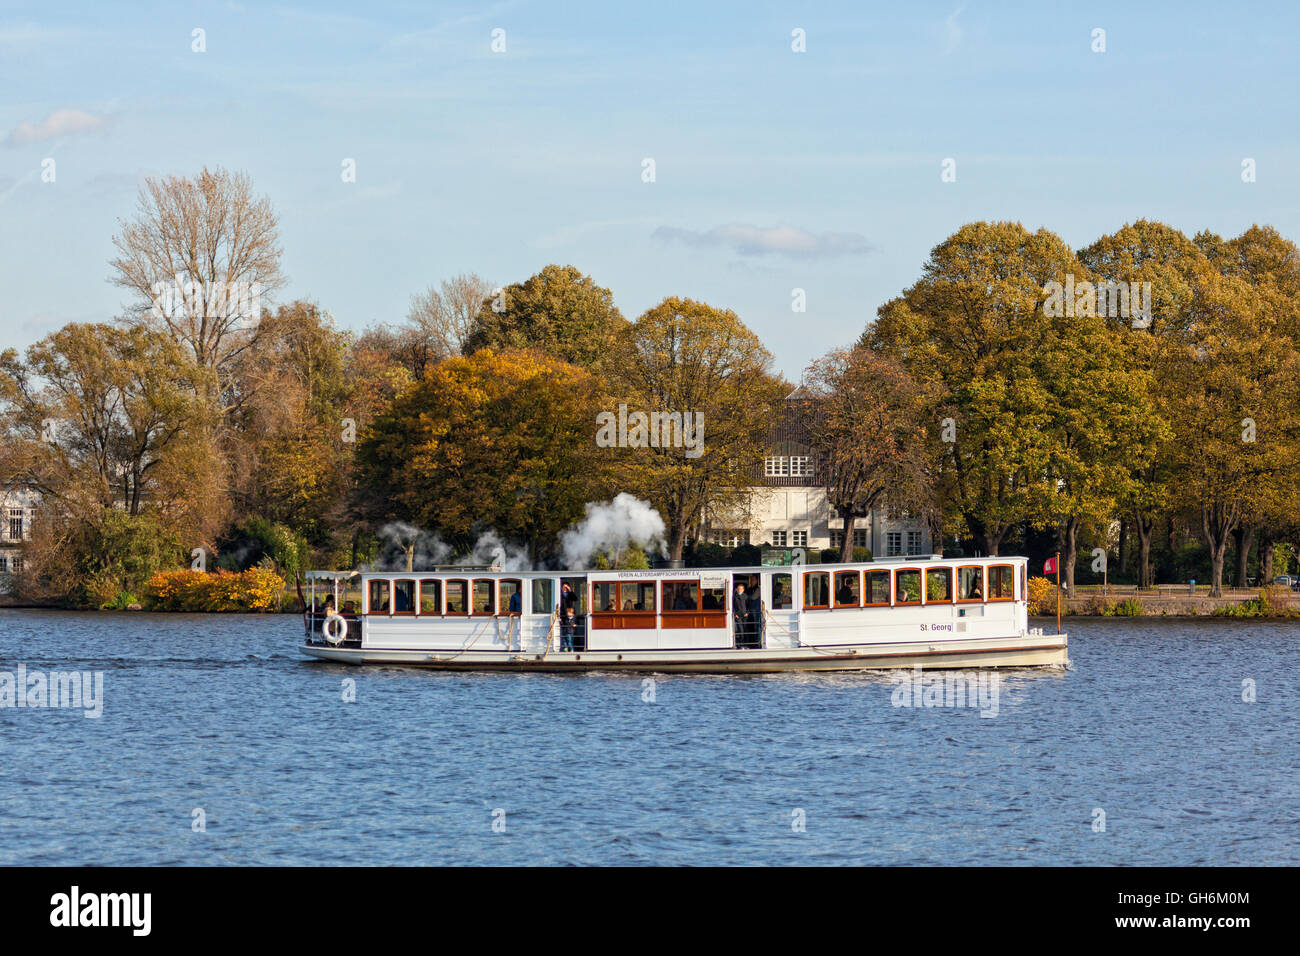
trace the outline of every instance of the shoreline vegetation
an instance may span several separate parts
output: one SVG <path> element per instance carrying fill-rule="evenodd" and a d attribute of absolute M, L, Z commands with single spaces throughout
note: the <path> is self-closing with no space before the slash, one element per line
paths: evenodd
<path fill-rule="evenodd" d="M 271 611 L 283 607 L 286 585 L 308 568 L 397 569 L 501 559 L 509 568 L 597 566 L 635 551 L 698 567 L 757 565 L 759 547 L 835 545 L 835 561 L 851 561 L 870 521 L 899 519 L 946 555 L 1027 555 L 1033 567 L 1057 552 L 1071 613 L 1290 615 L 1293 601 L 1271 592 L 1227 592 L 1295 573 L 1300 562 L 1300 247 L 1267 224 L 1230 238 L 1139 219 L 1076 250 L 1050 230 L 1009 222 L 969 222 L 934 247 L 912 283 L 865 318 L 856 341 L 821 341 L 795 383 L 779 372 L 760 335 L 732 309 L 670 293 L 633 319 L 619 311 L 613 292 L 573 265 L 547 264 L 534 275 L 501 285 L 467 272 L 413 294 L 409 313 L 355 329 L 306 296 L 285 302 L 279 214 L 247 174 L 206 168 L 193 176 L 146 177 L 134 213 L 120 220 L 107 277 L 125 293 L 121 314 L 66 325 L 25 348 L 0 351 L 0 483 L 6 496 L 0 586 L 20 602 L 79 608 Z M 761 498 L 775 486 L 806 489 L 779 520 Z M 1154 582 L 1208 583 L 1207 598 L 1177 602 Z M 610 538 L 591 533 L 593 511 L 623 502 Z M 1085 585 L 1137 581 L 1143 593 L 1090 596 Z M 786 318 L 813 329 L 826 319 L 800 302 Z M 903 554 L 903 532 L 890 527 L 878 547 Z"/>

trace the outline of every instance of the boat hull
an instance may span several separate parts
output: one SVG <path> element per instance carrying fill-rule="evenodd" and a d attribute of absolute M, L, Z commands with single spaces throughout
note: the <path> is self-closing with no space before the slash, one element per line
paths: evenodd
<path fill-rule="evenodd" d="M 1049 667 L 1069 665 L 1067 635 L 1033 635 L 1000 638 L 767 649 L 627 650 L 539 653 L 498 650 L 441 651 L 406 648 L 376 648 L 303 643 L 300 650 L 312 657 L 335 663 L 422 667 L 443 670 L 498 670 L 561 673 L 600 670 L 636 672 L 712 674 L 858 670 Z"/>

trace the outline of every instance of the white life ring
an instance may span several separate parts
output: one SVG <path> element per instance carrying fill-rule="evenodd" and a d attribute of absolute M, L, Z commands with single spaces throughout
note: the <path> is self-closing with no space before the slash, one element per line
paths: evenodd
<path fill-rule="evenodd" d="M 346 638 L 348 629 L 347 621 L 340 615 L 336 613 L 332 613 L 326 617 L 322 627 L 322 636 L 331 644 L 336 645 L 341 643 Z M 336 630 L 332 627 L 336 622 L 339 626 Z"/>

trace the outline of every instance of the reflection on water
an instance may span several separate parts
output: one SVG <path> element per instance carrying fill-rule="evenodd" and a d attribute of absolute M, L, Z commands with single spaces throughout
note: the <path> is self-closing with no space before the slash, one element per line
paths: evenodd
<path fill-rule="evenodd" d="M 79 670 L 104 672 L 104 716 L 89 720 L 76 710 L 0 708 L 6 771 L 0 777 L 0 864 L 436 863 L 1295 864 L 1300 861 L 1300 779 L 1296 772 L 1300 628 L 1286 623 L 1071 620 L 1073 669 L 998 672 L 996 718 L 972 706 L 896 706 L 901 680 L 882 673 L 716 676 L 445 674 L 401 667 L 362 669 L 301 660 L 294 647 L 299 623 L 291 617 L 109 615 L 0 611 L 0 672 Z M 193 832 L 198 808 L 207 831 Z M 343 701 L 352 680 L 356 702 Z"/>

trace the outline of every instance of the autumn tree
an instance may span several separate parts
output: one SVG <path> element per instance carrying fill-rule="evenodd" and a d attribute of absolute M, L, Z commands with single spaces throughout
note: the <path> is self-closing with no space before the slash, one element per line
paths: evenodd
<path fill-rule="evenodd" d="M 140 189 L 135 219 L 120 222 L 120 232 L 112 239 L 118 255 L 111 261 L 114 282 L 133 294 L 128 313 L 139 324 L 164 332 L 187 349 L 194 362 L 217 373 L 219 384 L 225 384 L 232 360 L 253 343 L 260 317 L 259 310 L 282 285 L 277 217 L 268 198 L 256 195 L 249 175 L 205 168 L 196 177 L 147 178 Z"/>
<path fill-rule="evenodd" d="M 1243 279 L 1211 269 L 1199 276 L 1190 309 L 1189 340 L 1183 345 L 1180 404 L 1174 420 L 1178 492 L 1183 503 L 1199 512 L 1202 533 L 1211 553 L 1211 596 L 1221 595 L 1226 551 L 1231 536 L 1243 522 L 1260 519 L 1275 503 L 1293 500 L 1296 475 L 1295 457 L 1300 429 L 1300 358 L 1293 344 L 1278 332 L 1276 317 L 1267 305 L 1267 296 Z"/>
<path fill-rule="evenodd" d="M 24 591 L 31 596 L 53 596 L 76 605 L 109 600 L 118 590 L 140 585 L 141 575 L 159 562 L 175 560 L 181 538 L 193 545 L 204 540 L 224 519 L 219 470 L 206 440 L 208 407 L 201 397 L 211 376 L 167 336 L 141 328 L 71 324 L 36 343 L 22 356 L 10 349 L 0 359 L 0 419 L 5 439 L 0 448 L 0 471 L 15 485 L 36 490 L 41 496 L 24 578 Z"/>
<path fill-rule="evenodd" d="M 549 265 L 524 282 L 512 284 L 482 303 L 461 346 L 466 354 L 487 347 L 499 352 L 512 349 L 537 349 L 547 355 L 583 367 L 596 366 L 610 347 L 614 336 L 626 323 L 613 301 L 612 293 L 572 266 Z"/>
<path fill-rule="evenodd" d="M 1143 415 L 1149 419 L 1155 444 L 1151 454 L 1129 459 L 1129 480 L 1124 483 L 1118 501 L 1118 511 L 1129 517 L 1139 540 L 1138 585 L 1147 589 L 1153 585 L 1151 554 L 1154 531 L 1175 505 L 1174 492 L 1177 482 L 1172 423 L 1181 402 L 1182 385 L 1179 370 L 1191 320 L 1190 306 L 1197 275 L 1207 267 L 1203 252 L 1180 231 L 1161 223 L 1139 219 L 1081 249 L 1079 258 L 1099 285 L 1125 283 L 1131 304 L 1136 296 L 1144 305 L 1141 310 L 1130 307 L 1129 313 L 1107 317 L 1126 353 L 1121 364 L 1150 375 L 1150 387 L 1145 391 Z"/>
<path fill-rule="evenodd" d="M 646 497 L 657 508 L 667 527 L 669 558 L 681 559 L 687 536 L 705 513 L 733 514 L 747 502 L 754 464 L 762 460 L 768 430 L 785 387 L 770 373 L 771 356 L 735 313 L 687 298 L 669 297 L 648 311 L 617 335 L 608 364 L 606 415 L 620 415 L 620 406 L 647 417 L 644 434 L 611 451 L 621 488 Z"/>
<path fill-rule="evenodd" d="M 1281 352 L 1300 350 L 1300 249 L 1272 228 L 1253 225 L 1238 237 L 1225 241 L 1208 231 L 1197 234 L 1196 241 L 1216 270 L 1250 285 L 1259 313 L 1258 321 L 1248 334 L 1269 336 Z M 1297 515 L 1300 511 L 1300 467 L 1282 467 L 1260 476 L 1252 499 L 1233 533 L 1237 560 L 1236 580 L 1239 587 L 1246 583 L 1251 545 L 1258 537 L 1261 571 L 1264 580 L 1271 580 L 1273 544 L 1287 536 L 1297 541 Z M 1300 462 L 1300 442 L 1291 430 L 1272 428 L 1266 441 L 1283 444 L 1275 450 L 1281 461 Z M 1276 395 L 1269 401 L 1287 401 L 1287 395 Z"/>
<path fill-rule="evenodd" d="M 400 520 L 460 541 L 489 528 L 523 541 L 536 559 L 554 555 L 559 533 L 583 515 L 583 505 L 599 496 L 604 481 L 593 438 L 599 395 L 597 379 L 583 370 L 537 352 L 498 353 L 486 348 L 468 356 L 448 359 L 431 367 L 425 378 L 403 393 L 366 430 L 358 450 L 360 507 L 374 523 Z"/>
<path fill-rule="evenodd" d="M 810 443 L 815 453 L 819 476 L 826 489 L 827 500 L 845 524 L 841 561 L 852 561 L 853 533 L 857 519 L 868 517 L 875 508 L 884 506 L 928 510 L 931 446 L 926 434 L 929 400 L 901 363 L 892 357 L 860 347 L 833 351 L 809 367 L 805 374 L 803 391 L 809 400 L 808 414 Z"/>
<path fill-rule="evenodd" d="M 1014 223 L 972 223 L 934 249 L 919 282 L 880 310 L 877 323 L 863 335 L 863 345 L 897 358 L 936 394 L 931 432 L 940 440 L 939 497 L 959 513 L 981 551 L 995 555 L 1014 526 L 1059 524 L 1065 544 L 1067 579 L 1073 575 L 1079 526 L 1104 520 L 1127 481 L 1130 464 L 1151 454 L 1155 425 L 1143 409 L 1150 377 L 1126 365 L 1116 330 L 1106 327 L 1089 273 L 1060 238 L 1046 230 L 1031 233 Z"/>
<path fill-rule="evenodd" d="M 347 375 L 348 336 L 314 303 L 295 301 L 264 317 L 257 341 L 236 359 L 233 371 L 236 415 L 232 421 L 236 437 L 232 444 L 232 487 L 238 511 L 285 525 L 318 546 L 325 543 L 331 530 L 345 521 L 342 505 L 349 476 L 357 426 L 348 411 L 353 389 Z"/>
<path fill-rule="evenodd" d="M 474 326 L 475 319 L 486 303 L 490 310 L 493 286 L 475 273 L 457 275 L 440 283 L 436 288 L 432 286 L 413 297 L 406 324 L 415 333 L 414 338 L 424 346 L 430 359 L 437 360 L 462 354 L 465 342 Z"/>

